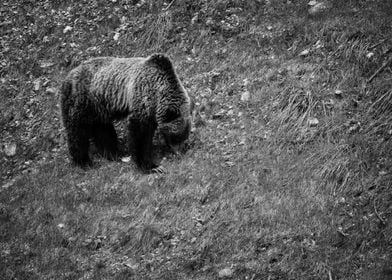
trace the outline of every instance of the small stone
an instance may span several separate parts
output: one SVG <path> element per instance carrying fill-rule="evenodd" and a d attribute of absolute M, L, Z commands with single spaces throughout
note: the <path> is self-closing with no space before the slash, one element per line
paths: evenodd
<path fill-rule="evenodd" d="M 15 155 L 16 153 L 16 147 L 17 147 L 15 143 L 11 143 L 9 144 L 5 144 L 4 147 L 4 151 L 6 155 L 6 156 L 11 157 Z"/>
<path fill-rule="evenodd" d="M 13 186 L 16 181 L 16 178 L 13 179 L 1 186 L 2 189 L 7 189 Z"/>
<path fill-rule="evenodd" d="M 336 89 L 335 92 L 335 96 L 338 97 L 342 97 L 342 95 L 343 91 L 339 89 Z"/>
<path fill-rule="evenodd" d="M 114 41 L 118 41 L 120 37 L 121 34 L 118 32 L 117 31 L 113 37 L 113 39 Z"/>
<path fill-rule="evenodd" d="M 213 115 L 212 118 L 212 119 L 217 120 L 215 119 L 220 119 L 224 118 L 225 114 L 226 114 L 225 110 L 221 109 L 223 110 L 221 110 Z"/>
<path fill-rule="evenodd" d="M 324 12 L 331 8 L 331 5 L 329 3 L 325 2 L 318 2 L 314 1 L 317 2 L 309 8 L 308 12 L 309 14 L 314 16 Z"/>
<path fill-rule="evenodd" d="M 318 125 L 319 124 L 319 120 L 316 118 L 309 118 L 308 121 L 308 123 L 310 127 L 314 127 Z"/>
<path fill-rule="evenodd" d="M 199 18 L 197 13 L 191 20 L 191 23 L 192 25 L 196 23 L 198 20 Z"/>
<path fill-rule="evenodd" d="M 248 80 L 247 78 L 243 80 L 245 88 L 246 87 L 250 85 L 250 83 L 249 78 Z"/>
<path fill-rule="evenodd" d="M 136 261 L 132 260 L 128 260 L 123 264 L 127 267 L 133 270 L 134 270 L 138 269 L 139 265 Z"/>
<path fill-rule="evenodd" d="M 46 95 L 47 94 L 53 95 L 51 94 L 56 95 L 58 91 L 57 90 L 56 88 L 52 87 L 48 88 L 45 90 Z"/>
<path fill-rule="evenodd" d="M 308 55 L 309 55 L 310 51 L 309 49 L 307 49 L 303 50 L 300 54 L 299 52 L 299 56 L 304 57 Z"/>
<path fill-rule="evenodd" d="M 66 34 L 66 33 L 71 31 L 73 28 L 71 26 L 67 26 L 63 29 L 63 33 Z"/>
<path fill-rule="evenodd" d="M 77 238 L 75 237 L 69 237 L 68 240 L 70 243 L 78 241 L 77 240 Z"/>
<path fill-rule="evenodd" d="M 47 68 L 51 67 L 55 65 L 55 63 L 48 61 L 43 61 L 40 63 L 40 67 L 43 68 Z"/>
<path fill-rule="evenodd" d="M 35 91 L 39 91 L 41 87 L 41 81 L 40 79 L 36 79 L 35 81 L 34 79 L 33 86 L 34 84 L 33 90 Z"/>
<path fill-rule="evenodd" d="M 221 270 L 218 273 L 218 277 L 221 278 L 225 278 L 232 277 L 234 273 L 234 270 L 230 268 L 225 268 Z"/>
<path fill-rule="evenodd" d="M 131 161 L 131 157 L 129 156 L 127 157 L 125 157 L 121 158 L 121 161 L 125 163 L 129 163 Z"/>
<path fill-rule="evenodd" d="M 241 99 L 240 100 L 244 102 L 246 102 L 250 100 L 250 92 L 248 91 L 244 91 L 241 96 Z"/>
<path fill-rule="evenodd" d="M 320 49 L 320 48 L 324 47 L 324 45 L 319 39 L 314 46 L 316 49 Z"/>
<path fill-rule="evenodd" d="M 361 124 L 362 123 L 359 122 L 355 123 L 351 126 L 349 127 L 348 132 L 351 133 L 355 133 L 359 131 L 360 131 L 361 125 Z"/>
<path fill-rule="evenodd" d="M 62 229 L 66 226 L 62 223 L 61 223 L 56 226 L 61 229 Z"/>
<path fill-rule="evenodd" d="M 369 59 L 373 57 L 374 55 L 374 53 L 372 52 L 368 52 L 370 53 L 367 53 L 366 57 Z"/>

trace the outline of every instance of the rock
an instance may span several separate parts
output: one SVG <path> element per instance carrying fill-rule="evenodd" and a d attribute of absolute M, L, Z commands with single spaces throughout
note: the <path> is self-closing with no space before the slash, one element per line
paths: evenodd
<path fill-rule="evenodd" d="M 113 37 L 113 39 L 114 41 L 118 41 L 120 37 L 121 34 L 118 32 L 117 31 Z"/>
<path fill-rule="evenodd" d="M 303 50 L 300 54 L 299 52 L 299 56 L 304 57 L 308 55 L 309 55 L 310 51 L 309 49 L 307 49 Z"/>
<path fill-rule="evenodd" d="M 51 67 L 55 65 L 55 63 L 50 61 L 41 61 L 40 66 L 42 68 L 47 68 Z"/>
<path fill-rule="evenodd" d="M 373 57 L 374 55 L 374 53 L 372 52 L 368 52 L 370 53 L 367 53 L 366 57 L 369 59 Z"/>
<path fill-rule="evenodd" d="M 16 178 L 13 179 L 1 186 L 2 189 L 7 189 L 13 186 L 16 181 Z"/>
<path fill-rule="evenodd" d="M 349 127 L 348 132 L 351 133 L 355 133 L 359 131 L 360 131 L 361 127 L 361 123 L 359 122 L 355 122 L 357 123 L 354 123 Z"/>
<path fill-rule="evenodd" d="M 71 26 L 67 26 L 63 29 L 63 33 L 65 34 L 69 32 L 73 29 Z"/>
<path fill-rule="evenodd" d="M 56 88 L 53 87 L 49 87 L 51 88 L 47 88 L 45 92 L 47 94 L 53 95 L 51 94 L 55 95 L 59 92 L 58 91 Z"/>
<path fill-rule="evenodd" d="M 315 43 L 314 48 L 319 49 L 325 46 L 324 45 L 321 41 L 322 40 L 319 40 Z"/>
<path fill-rule="evenodd" d="M 124 264 L 127 267 L 133 270 L 135 270 L 139 268 L 139 264 L 134 260 L 133 259 L 129 259 L 125 261 Z"/>
<path fill-rule="evenodd" d="M 243 92 L 240 99 L 241 101 L 246 102 L 250 100 L 250 92 L 246 90 L 246 91 Z"/>
<path fill-rule="evenodd" d="M 250 83 L 249 79 L 244 79 L 243 82 L 244 87 L 247 88 L 250 84 Z"/>
<path fill-rule="evenodd" d="M 308 13 L 313 16 L 320 14 L 330 9 L 331 8 L 331 4 L 327 2 L 323 2 L 311 1 L 308 3 L 311 7 L 310 9 L 309 7 Z"/>
<path fill-rule="evenodd" d="M 35 91 L 39 91 L 41 87 L 41 81 L 40 79 L 36 79 L 35 81 L 34 79 L 33 86 L 33 90 Z"/>
<path fill-rule="evenodd" d="M 217 120 L 215 119 L 220 119 L 224 118 L 227 114 L 227 112 L 223 109 L 220 110 L 220 111 L 212 115 L 212 119 Z"/>
<path fill-rule="evenodd" d="M 121 158 L 121 161 L 125 163 L 129 163 L 131 161 L 131 157 L 129 156 L 127 157 L 125 157 Z"/>
<path fill-rule="evenodd" d="M 234 270 L 230 268 L 225 268 L 221 270 L 218 273 L 218 277 L 221 278 L 225 278 L 232 277 L 234 273 Z"/>
<path fill-rule="evenodd" d="M 4 151 L 6 155 L 6 156 L 11 157 L 15 155 L 16 153 L 16 147 L 17 147 L 15 143 L 11 143 L 9 144 L 5 144 L 4 147 Z"/>
<path fill-rule="evenodd" d="M 339 98 L 342 98 L 342 95 L 343 91 L 339 89 L 336 89 L 335 92 L 335 96 Z"/>
<path fill-rule="evenodd" d="M 308 119 L 308 123 L 310 127 L 314 127 L 318 125 L 319 124 L 319 120 L 316 118 L 311 117 L 311 118 Z"/>
<path fill-rule="evenodd" d="M 191 23 L 192 25 L 196 23 L 196 21 L 197 23 L 199 19 L 199 15 L 196 13 L 191 20 Z"/>

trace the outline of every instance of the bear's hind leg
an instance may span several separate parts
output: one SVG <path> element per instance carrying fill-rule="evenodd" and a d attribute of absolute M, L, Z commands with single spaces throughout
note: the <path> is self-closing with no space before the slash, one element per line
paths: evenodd
<path fill-rule="evenodd" d="M 99 153 L 104 157 L 110 160 L 115 160 L 118 156 L 118 143 L 117 134 L 114 127 L 112 123 L 96 123 L 92 128 L 92 135 L 93 141 L 97 148 Z"/>

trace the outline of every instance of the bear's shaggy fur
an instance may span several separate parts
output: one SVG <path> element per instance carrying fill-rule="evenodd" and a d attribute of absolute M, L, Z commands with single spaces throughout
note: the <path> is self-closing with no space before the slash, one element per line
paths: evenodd
<path fill-rule="evenodd" d="M 67 136 L 69 152 L 73 162 L 79 165 L 83 166 L 91 163 L 89 156 L 89 142 L 91 138 L 99 151 L 108 158 L 116 158 L 118 141 L 112 121 L 128 117 L 128 132 L 129 150 L 136 162 L 141 168 L 149 170 L 157 167 L 152 158 L 152 140 L 156 130 L 162 135 L 168 145 L 174 149 L 188 138 L 191 126 L 190 99 L 182 84 L 178 78 L 169 58 L 162 54 L 154 54 L 146 58 L 139 57 L 133 58 L 98 57 L 86 61 L 71 71 L 65 79 L 61 87 L 61 105 L 63 122 Z"/>

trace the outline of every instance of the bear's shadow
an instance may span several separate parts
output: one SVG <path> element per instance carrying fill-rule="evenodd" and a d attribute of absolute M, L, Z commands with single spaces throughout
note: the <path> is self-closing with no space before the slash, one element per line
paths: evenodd
<path fill-rule="evenodd" d="M 118 144 L 118 152 L 116 161 L 120 161 L 122 158 L 130 156 L 130 152 L 128 148 L 127 123 L 124 121 L 119 121 L 114 121 L 114 126 L 117 134 Z M 159 164 L 164 157 L 169 158 L 175 157 L 170 148 L 165 142 L 161 136 L 157 133 L 155 133 L 153 139 L 152 152 L 153 162 Z M 106 158 L 99 151 L 92 140 L 90 140 L 90 147 L 91 147 L 89 152 L 92 159 L 102 158 Z M 94 165 L 98 164 L 94 160 Z M 181 152 L 185 154 L 185 150 Z"/>

